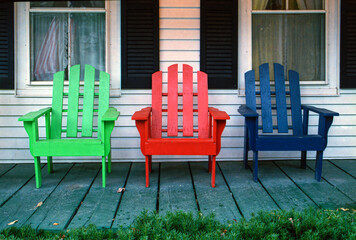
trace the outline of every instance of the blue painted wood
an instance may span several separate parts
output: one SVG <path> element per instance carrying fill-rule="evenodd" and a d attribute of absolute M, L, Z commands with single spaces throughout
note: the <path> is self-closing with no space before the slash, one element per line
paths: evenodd
<path fill-rule="evenodd" d="M 276 94 L 277 117 L 278 125 L 278 132 L 283 133 L 287 133 L 288 131 L 288 124 L 287 113 L 286 98 L 285 81 L 284 72 L 284 68 L 281 64 L 274 63 L 275 88 Z"/>
<path fill-rule="evenodd" d="M 245 82 L 246 88 L 245 92 L 246 98 L 246 105 L 251 109 L 254 111 L 256 111 L 256 99 L 255 80 L 255 72 L 256 71 L 252 70 L 245 73 Z"/>
<path fill-rule="evenodd" d="M 259 135 L 258 130 L 258 115 L 256 111 L 256 96 L 258 93 L 255 89 L 255 83 L 254 71 L 252 70 L 245 73 L 246 93 L 246 104 L 239 107 L 238 112 L 245 117 L 245 127 L 244 152 L 244 162 L 247 167 L 249 149 L 253 151 L 254 166 L 253 177 L 256 182 L 258 179 L 258 151 L 301 151 L 301 167 L 306 168 L 306 151 L 317 151 L 317 161 L 315 178 L 320 182 L 323 156 L 323 152 L 327 145 L 327 135 L 333 120 L 333 116 L 338 116 L 338 113 L 329 110 L 316 108 L 311 106 L 301 105 L 299 78 L 299 73 L 289 70 L 290 91 L 286 91 L 285 87 L 284 72 L 283 66 L 279 64 L 274 64 L 274 73 L 276 85 L 276 91 L 270 91 L 269 74 L 269 69 L 268 64 L 262 64 L 260 68 L 262 121 L 263 125 L 262 128 L 264 133 L 267 132 L 273 133 L 273 129 L 278 129 L 278 133 L 265 135 Z M 319 114 L 319 119 L 318 134 L 308 135 L 308 124 L 309 110 Z M 288 94 L 290 94 L 292 121 L 292 126 L 288 126 L 286 99 Z M 277 109 L 277 114 L 278 126 L 272 126 L 272 109 Z M 276 106 L 271 106 L 271 93 L 276 93 Z M 288 129 L 293 129 L 293 135 L 279 134 L 288 132 Z M 303 122 L 301 111 L 303 108 Z"/>
<path fill-rule="evenodd" d="M 259 69 L 260 75 L 261 100 L 262 104 L 262 124 L 263 132 L 266 133 L 273 133 L 272 118 L 271 99 L 270 86 L 269 67 L 268 62 L 264 64 L 260 65 Z"/>
<path fill-rule="evenodd" d="M 296 71 L 289 70 L 289 78 L 291 97 L 290 95 L 291 104 L 292 122 L 293 130 L 293 134 L 296 135 L 302 135 L 303 133 L 302 126 L 301 105 L 300 94 L 299 75 Z"/>

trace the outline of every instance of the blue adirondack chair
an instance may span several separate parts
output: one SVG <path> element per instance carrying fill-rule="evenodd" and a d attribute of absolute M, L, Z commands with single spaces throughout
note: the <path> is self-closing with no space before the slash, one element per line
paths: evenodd
<path fill-rule="evenodd" d="M 256 182 L 258 178 L 258 151 L 301 151 L 301 167 L 306 169 L 306 151 L 317 151 L 316 158 L 315 179 L 320 182 L 322 169 L 323 152 L 327 145 L 327 135 L 334 116 L 338 116 L 338 113 L 331 111 L 301 104 L 299 80 L 299 74 L 295 71 L 289 69 L 289 89 L 286 88 L 284 73 L 284 68 L 281 64 L 274 63 L 274 84 L 270 84 L 270 76 L 268 62 L 259 66 L 259 78 L 260 84 L 259 89 L 256 89 L 255 78 L 255 71 L 251 70 L 245 73 L 246 97 L 246 104 L 239 107 L 238 112 L 245 117 L 244 157 L 244 162 L 245 168 L 247 168 L 248 154 L 249 149 L 253 151 L 253 177 Z M 318 134 L 308 134 L 308 126 L 309 110 L 319 114 Z M 260 112 L 262 119 L 262 126 L 259 126 L 258 117 Z M 288 116 L 291 116 L 291 126 L 288 125 Z M 275 116 L 277 121 L 272 121 Z M 274 115 L 275 109 L 277 114 Z"/>

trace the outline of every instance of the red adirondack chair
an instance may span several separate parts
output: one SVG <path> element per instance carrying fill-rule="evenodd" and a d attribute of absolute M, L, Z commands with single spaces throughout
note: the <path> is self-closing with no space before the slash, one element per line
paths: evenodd
<path fill-rule="evenodd" d="M 168 93 L 162 93 L 162 71 L 158 71 L 152 75 L 152 107 L 148 107 L 134 113 L 131 119 L 136 121 L 136 125 L 141 137 L 141 150 L 146 159 L 146 187 L 149 187 L 149 174 L 152 170 L 152 155 L 209 155 L 209 170 L 212 174 L 211 183 L 212 187 L 215 187 L 215 172 L 216 156 L 219 154 L 221 146 L 221 136 L 226 124 L 226 120 L 231 118 L 226 112 L 208 106 L 208 95 L 207 74 L 200 71 L 197 72 L 197 92 L 193 92 L 193 69 L 190 65 L 183 64 L 183 92 L 178 92 L 179 87 L 178 78 L 178 64 L 173 64 L 168 69 Z M 197 112 L 198 122 L 198 128 L 194 129 L 193 119 L 196 111 Z M 163 97 L 168 98 L 167 103 L 167 109 L 162 108 Z M 197 96 L 197 103 L 198 109 L 194 109 L 193 98 Z M 179 108 L 178 100 L 179 96 L 183 98 L 182 102 L 183 108 Z M 161 123 L 167 121 L 167 127 L 163 128 Z M 178 124 L 182 120 L 182 128 L 178 128 Z"/>

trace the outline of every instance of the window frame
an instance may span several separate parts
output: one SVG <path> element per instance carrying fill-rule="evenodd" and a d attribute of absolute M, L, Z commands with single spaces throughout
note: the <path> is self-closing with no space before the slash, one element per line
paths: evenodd
<path fill-rule="evenodd" d="M 120 13 L 120 1 L 105 1 L 105 8 L 37 8 L 30 8 L 30 2 L 16 2 L 15 5 L 15 83 L 15 96 L 22 97 L 51 96 L 53 83 L 52 81 L 31 81 L 30 68 L 30 12 L 64 12 L 68 13 L 79 12 L 105 12 L 105 71 L 109 73 L 111 77 L 110 85 L 112 96 L 121 96 L 121 48 L 120 50 L 121 42 L 120 34 L 121 28 L 121 19 L 116 15 Z M 65 86 L 68 86 L 68 81 L 65 81 Z M 116 71 L 111 71 L 113 69 Z"/>
<path fill-rule="evenodd" d="M 247 71 L 252 69 L 252 14 L 289 14 L 318 13 L 325 12 L 325 81 L 301 81 L 301 94 L 311 96 L 328 96 L 339 95 L 340 84 L 339 75 L 339 44 L 340 20 L 339 16 L 340 12 L 340 0 L 331 1 L 329 0 L 325 0 L 325 10 L 252 10 L 252 0 L 249 1 L 239 0 L 239 21 L 238 26 L 239 30 L 238 53 L 238 60 L 239 64 L 238 69 L 238 95 L 245 95 L 245 86 L 244 73 Z"/>

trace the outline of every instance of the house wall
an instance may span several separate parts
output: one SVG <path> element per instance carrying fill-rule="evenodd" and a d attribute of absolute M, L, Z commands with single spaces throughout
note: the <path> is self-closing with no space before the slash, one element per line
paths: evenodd
<path fill-rule="evenodd" d="M 167 67 L 174 63 L 187 63 L 193 66 L 194 71 L 199 70 L 200 22 L 200 0 L 160 0 L 160 66 L 166 76 Z M 13 91 L 0 91 L 0 162 L 32 162 L 32 157 L 29 151 L 27 135 L 21 123 L 16 119 L 27 112 L 50 106 L 52 98 L 46 97 L 14 96 Z M 339 96 L 305 96 L 301 99 L 303 104 L 311 104 L 318 107 L 325 108 L 339 112 L 340 116 L 336 117 L 329 133 L 329 141 L 324 158 L 356 158 L 356 90 L 341 90 Z M 112 135 L 112 155 L 113 161 L 144 161 L 139 146 L 140 139 L 134 123 L 131 119 L 132 113 L 151 104 L 151 91 L 147 90 L 123 90 L 120 98 L 116 95 L 110 99 L 110 104 L 121 112 L 120 116 Z M 209 102 L 211 106 L 218 108 L 227 112 L 231 118 L 228 122 L 222 137 L 222 149 L 217 160 L 241 160 L 243 151 L 244 119 L 237 112 L 239 105 L 244 103 L 244 96 L 238 94 L 238 90 L 209 90 Z M 299 158 L 300 152 L 260 152 L 260 159 L 284 159 Z M 177 156 L 170 157 L 166 156 L 160 157 L 154 156 L 154 160 L 179 159 L 183 158 L 187 159 L 206 160 L 206 157 L 194 156 L 185 157 Z M 310 133 L 317 133 L 318 119 L 317 115 L 311 115 L 310 124 Z M 44 122 L 42 118 L 39 122 L 41 136 L 44 136 Z M 56 158 L 53 160 L 75 161 L 80 158 Z M 87 161 L 100 161 L 99 158 L 87 158 L 81 158 Z M 309 153 L 307 157 L 315 157 L 315 153 Z M 111 81 L 119 81 L 115 77 Z"/>

